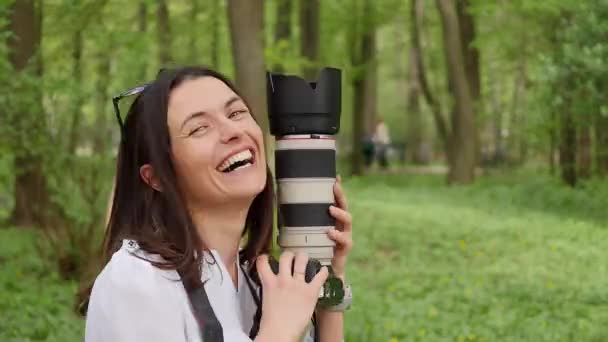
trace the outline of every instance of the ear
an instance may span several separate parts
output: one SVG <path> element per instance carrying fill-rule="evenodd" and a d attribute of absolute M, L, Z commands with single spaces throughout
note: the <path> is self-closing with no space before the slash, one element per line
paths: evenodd
<path fill-rule="evenodd" d="M 152 167 L 150 164 L 145 164 L 140 167 L 140 176 L 144 182 L 154 189 L 155 190 L 160 192 L 162 191 L 159 180 L 156 176 Z"/>

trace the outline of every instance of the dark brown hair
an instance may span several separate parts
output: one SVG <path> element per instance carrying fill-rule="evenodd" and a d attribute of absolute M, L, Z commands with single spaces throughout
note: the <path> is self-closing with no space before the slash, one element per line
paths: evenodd
<path fill-rule="evenodd" d="M 171 91 L 185 81 L 201 77 L 213 77 L 219 79 L 238 94 L 236 89 L 229 80 L 219 73 L 204 67 L 185 67 L 164 71 L 140 94 L 136 97 L 128 112 L 125 122 L 124 134 L 119 148 L 113 201 L 102 247 L 102 265 L 106 265 L 112 256 L 121 246 L 123 238 L 137 240 L 140 247 L 148 253 L 162 256 L 161 262 L 149 261 L 155 266 L 162 269 L 178 270 L 184 277 L 183 281 L 188 290 L 201 285 L 201 265 L 204 253 L 198 253 L 205 242 L 198 235 L 178 187 L 171 152 L 171 146 L 167 123 L 168 102 Z M 271 172 L 267 167 L 267 178 L 265 188 L 253 201 L 247 216 L 243 234 L 247 242 L 239 254 L 241 262 L 248 261 L 251 265 L 258 254 L 270 252 L 272 241 L 274 193 Z M 146 163 L 151 163 L 163 192 L 156 191 L 140 179 L 139 168 Z M 78 312 L 85 316 L 92 287 L 92 281 L 82 289 L 77 298 Z"/>

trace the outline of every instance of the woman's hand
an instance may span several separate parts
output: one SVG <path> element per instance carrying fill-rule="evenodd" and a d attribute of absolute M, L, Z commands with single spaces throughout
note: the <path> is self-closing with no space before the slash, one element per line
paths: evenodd
<path fill-rule="evenodd" d="M 346 198 L 341 185 L 341 177 L 338 176 L 334 185 L 334 193 L 336 205 L 330 206 L 330 213 L 336 220 L 336 229 L 328 230 L 328 236 L 337 244 L 334 248 L 334 256 L 332 260 L 332 266 L 334 273 L 344 281 L 347 257 L 353 246 L 352 233 L 352 219 L 351 215 L 348 211 L 348 206 Z"/>
<path fill-rule="evenodd" d="M 295 257 L 292 252 L 287 251 L 281 254 L 279 262 L 279 271 L 277 275 L 272 272 L 267 255 L 262 255 L 256 259 L 257 271 L 261 281 L 263 294 L 262 315 L 259 334 L 255 341 L 298 341 L 309 323 L 316 305 L 320 290 L 328 275 L 328 271 L 325 266 L 308 284 L 305 280 L 305 272 L 308 259 L 308 255 L 299 253 Z M 292 276 L 292 262 L 294 271 Z"/>

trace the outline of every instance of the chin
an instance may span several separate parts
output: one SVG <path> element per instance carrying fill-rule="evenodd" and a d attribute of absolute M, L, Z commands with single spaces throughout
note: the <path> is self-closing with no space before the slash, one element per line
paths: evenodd
<path fill-rule="evenodd" d="M 244 172 L 239 175 L 227 175 L 222 180 L 224 191 L 228 198 L 228 200 L 252 200 L 264 190 L 267 180 L 266 169 L 262 170 L 250 170 L 255 172 L 248 173 Z"/>

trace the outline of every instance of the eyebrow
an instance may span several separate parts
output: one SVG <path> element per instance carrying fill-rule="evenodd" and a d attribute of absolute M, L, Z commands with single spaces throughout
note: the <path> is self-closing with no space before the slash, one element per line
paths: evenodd
<path fill-rule="evenodd" d="M 186 119 L 182 122 L 180 129 L 181 131 L 187 123 L 191 120 L 195 118 L 200 117 L 207 115 L 207 113 L 203 111 L 198 111 L 200 112 L 195 112 L 188 115 Z M 225 108 L 229 107 L 229 106 L 238 101 L 242 101 L 242 99 L 241 98 L 237 96 L 233 96 L 225 102 L 224 107 Z"/>

